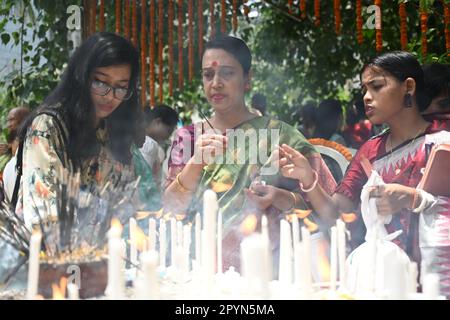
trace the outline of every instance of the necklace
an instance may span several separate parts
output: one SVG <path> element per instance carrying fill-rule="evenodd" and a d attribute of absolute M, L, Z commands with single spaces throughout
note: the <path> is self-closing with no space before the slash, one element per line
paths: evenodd
<path fill-rule="evenodd" d="M 401 170 L 400 166 L 399 168 L 396 162 L 394 165 L 393 159 L 393 155 L 394 148 L 392 145 L 391 135 L 390 134 L 386 142 L 386 148 L 389 141 L 389 150 L 388 157 L 389 163 L 394 167 L 394 171 L 395 175 L 396 175 L 400 174 Z M 405 147 L 406 150 L 413 145 L 413 144 L 420 135 L 425 132 L 425 131 L 428 126 L 423 129 L 419 130 L 419 131 L 414 137 Z M 397 147 L 401 145 L 400 143 Z"/>

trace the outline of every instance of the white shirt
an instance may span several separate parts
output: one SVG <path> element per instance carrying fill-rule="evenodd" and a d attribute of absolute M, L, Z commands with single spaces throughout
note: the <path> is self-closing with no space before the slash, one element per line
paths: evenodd
<path fill-rule="evenodd" d="M 3 172 L 3 176 L 4 188 L 5 194 L 10 201 L 11 201 L 17 176 L 15 168 L 17 159 L 14 155 L 8 162 L 5 167 Z"/>
<path fill-rule="evenodd" d="M 159 186 L 161 182 L 161 166 L 164 161 L 165 157 L 165 153 L 163 149 L 155 140 L 148 136 L 146 136 L 143 146 L 139 149 L 144 158 L 149 165 L 151 169 L 154 174 L 154 179 L 157 185 Z"/>

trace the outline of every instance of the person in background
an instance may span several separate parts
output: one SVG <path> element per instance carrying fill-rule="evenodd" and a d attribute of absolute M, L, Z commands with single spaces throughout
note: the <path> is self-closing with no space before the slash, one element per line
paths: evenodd
<path fill-rule="evenodd" d="M 316 117 L 315 130 L 313 134 L 313 138 L 320 138 L 336 142 L 345 146 L 346 146 L 346 142 L 341 134 L 341 130 L 343 122 L 343 112 L 341 104 L 338 100 L 332 99 L 325 99 L 320 103 L 316 113 Z"/>
<path fill-rule="evenodd" d="M 139 149 L 144 158 L 151 169 L 153 174 L 153 178 L 159 189 L 161 188 L 161 183 L 162 165 L 165 158 L 165 149 L 161 146 L 168 141 L 176 127 L 179 120 L 177 112 L 172 108 L 164 104 L 160 104 L 152 108 L 148 106 L 144 107 L 145 133 L 146 135 L 144 145 Z"/>
<path fill-rule="evenodd" d="M 312 102 L 307 102 L 306 104 L 300 107 L 296 115 L 299 123 L 298 130 L 308 139 L 312 138 L 313 134 L 315 130 L 316 116 L 317 110 L 316 105 Z"/>
<path fill-rule="evenodd" d="M 355 149 L 359 149 L 363 143 L 370 139 L 372 135 L 372 125 L 365 115 L 364 103 L 361 99 L 357 99 L 354 103 L 351 108 L 347 109 L 346 118 L 346 128 L 344 129 L 343 134 L 345 141 L 348 142 L 348 146 Z"/>
<path fill-rule="evenodd" d="M 262 94 L 261 93 L 257 93 L 253 95 L 251 103 L 251 107 L 250 111 L 260 116 L 262 116 L 266 115 L 267 109 L 267 101 L 266 97 Z"/>
<path fill-rule="evenodd" d="M 450 117 L 450 65 L 445 64 L 433 63 L 422 67 L 424 72 L 425 86 L 426 93 L 427 93 L 431 100 L 430 104 L 423 113 L 428 118 L 444 118 L 449 119 Z"/>

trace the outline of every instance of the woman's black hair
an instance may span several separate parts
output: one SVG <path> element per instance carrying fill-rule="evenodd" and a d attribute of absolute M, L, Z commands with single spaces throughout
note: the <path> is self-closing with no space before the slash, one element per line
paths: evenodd
<path fill-rule="evenodd" d="M 363 67 L 363 73 L 367 68 L 371 68 L 373 67 L 381 69 L 388 73 L 401 82 L 405 81 L 408 78 L 413 78 L 416 83 L 416 88 L 415 95 L 419 111 L 422 112 L 428 107 L 430 100 L 425 92 L 424 75 L 423 71 L 417 59 L 410 53 L 402 51 L 394 51 L 385 53 L 376 57 L 369 63 Z"/>
<path fill-rule="evenodd" d="M 248 75 L 251 67 L 252 60 L 252 56 L 250 50 L 244 41 L 238 38 L 230 36 L 223 35 L 219 35 L 207 42 L 205 46 L 205 52 L 209 49 L 221 49 L 229 53 L 239 62 L 243 69 L 244 75 Z"/>
<path fill-rule="evenodd" d="M 130 163 L 131 158 L 130 147 L 133 142 L 142 142 L 142 134 L 137 127 L 137 120 L 140 116 L 140 108 L 138 100 L 137 86 L 139 70 L 138 52 L 128 40 L 116 34 L 107 32 L 101 32 L 92 35 L 81 44 L 72 55 L 60 82 L 28 120 L 21 130 L 21 139 L 25 138 L 26 130 L 40 111 L 51 108 L 60 103 L 62 107 L 55 109 L 61 113 L 69 132 L 67 151 L 69 157 L 76 165 L 89 158 L 98 155 L 100 146 L 96 138 L 95 111 L 91 97 L 90 87 L 93 73 L 96 68 L 120 65 L 130 65 L 131 73 L 129 84 L 129 89 L 133 92 L 130 99 L 121 102 L 117 109 L 108 117 L 106 123 L 109 139 L 107 143 L 115 159 L 125 164 Z"/>
<path fill-rule="evenodd" d="M 341 103 L 337 100 L 331 99 L 324 99 L 319 105 L 317 109 L 316 116 L 315 131 L 313 136 L 316 138 L 321 138 L 329 140 L 336 131 L 337 133 L 339 124 L 342 119 L 342 107 Z"/>
<path fill-rule="evenodd" d="M 424 65 L 422 68 L 424 72 L 425 90 L 431 100 L 436 98 L 442 96 L 446 97 L 446 99 L 443 106 L 440 106 L 444 109 L 450 107 L 450 65 L 437 63 L 431 63 L 433 64 Z"/>

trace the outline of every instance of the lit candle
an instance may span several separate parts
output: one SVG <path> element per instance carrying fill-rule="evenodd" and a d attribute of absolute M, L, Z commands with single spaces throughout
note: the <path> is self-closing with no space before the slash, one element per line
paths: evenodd
<path fill-rule="evenodd" d="M 204 222 L 205 240 L 202 246 L 204 261 L 202 261 L 203 269 L 206 281 L 206 287 L 208 292 L 212 289 L 213 279 L 215 273 L 216 255 L 216 251 L 217 215 L 218 205 L 217 200 L 217 196 L 215 192 L 211 190 L 207 190 L 204 192 L 203 201 L 204 199 L 203 206 Z"/>
<path fill-rule="evenodd" d="M 73 283 L 70 283 L 67 285 L 68 295 L 69 300 L 79 300 L 79 290 L 77 285 Z"/>
<path fill-rule="evenodd" d="M 167 268 L 166 267 L 166 224 L 164 219 L 160 219 L 159 232 L 159 247 L 160 267 L 163 269 Z"/>
<path fill-rule="evenodd" d="M 195 257 L 197 265 L 199 265 L 201 261 L 201 218 L 200 213 L 197 213 L 195 219 L 195 247 L 196 253 Z"/>
<path fill-rule="evenodd" d="M 263 215 L 261 221 L 261 232 L 263 240 L 265 243 L 267 249 L 266 251 L 265 264 L 267 267 L 266 274 L 267 272 L 266 277 L 267 281 L 271 281 L 272 279 L 272 258 L 270 241 L 269 234 L 268 224 L 268 220 L 266 215 Z"/>
<path fill-rule="evenodd" d="M 131 268 L 134 268 L 139 263 L 138 259 L 137 242 L 136 232 L 137 222 L 134 218 L 130 218 L 129 222 L 129 226 L 130 252 L 130 260 L 132 264 Z"/>
<path fill-rule="evenodd" d="M 156 250 L 156 221 L 154 218 L 150 218 L 149 221 L 148 243 L 148 251 L 152 251 Z"/>
<path fill-rule="evenodd" d="M 284 219 L 280 221 L 280 247 L 279 270 L 279 279 L 280 283 L 287 284 L 291 284 L 292 280 L 292 244 L 290 224 Z"/>
<path fill-rule="evenodd" d="M 417 291 L 417 284 L 418 270 L 417 263 L 415 262 L 410 262 L 409 267 L 409 282 L 408 289 L 409 293 L 416 293 Z"/>
<path fill-rule="evenodd" d="M 269 242 L 269 237 L 268 224 L 268 220 L 266 215 L 263 215 L 261 221 L 261 229 L 263 237 L 264 238 Z"/>
<path fill-rule="evenodd" d="M 338 219 L 336 223 L 337 229 L 338 254 L 339 264 L 339 275 L 340 287 L 345 287 L 345 272 L 346 250 L 346 229 L 345 224 L 342 220 Z"/>
<path fill-rule="evenodd" d="M 331 263 L 330 278 L 330 290 L 335 291 L 336 291 L 337 269 L 337 264 L 338 266 L 337 259 L 337 229 L 334 225 L 331 229 L 331 235 L 330 256 Z"/>
<path fill-rule="evenodd" d="M 222 213 L 220 210 L 218 213 L 217 236 L 217 265 L 218 273 L 222 273 L 223 272 L 222 261 L 222 218 Z"/>
<path fill-rule="evenodd" d="M 423 294 L 425 297 L 425 299 L 433 300 L 437 300 L 439 297 L 439 290 L 440 292 L 439 283 L 439 274 L 429 273 L 423 277 Z"/>
<path fill-rule="evenodd" d="M 39 259 L 41 243 L 42 235 L 39 231 L 33 231 L 30 241 L 29 248 L 29 263 L 28 276 L 27 295 L 27 299 L 32 300 L 36 298 L 38 292 L 39 274 Z"/>
<path fill-rule="evenodd" d="M 171 234 L 170 232 L 171 238 L 171 264 L 169 265 L 174 265 L 175 261 L 175 255 L 177 239 L 177 235 L 176 222 L 175 218 L 171 218 L 170 220 Z"/>
<path fill-rule="evenodd" d="M 189 273 L 190 269 L 190 256 L 191 236 L 191 225 L 188 224 L 183 226 L 183 256 L 184 260 L 183 265 L 183 280 L 184 278 L 185 280 Z"/>
<path fill-rule="evenodd" d="M 122 243 L 121 239 L 122 227 L 119 222 L 115 223 L 114 220 L 110 229 L 108 233 L 108 278 L 107 295 L 109 298 L 115 300 L 124 298 L 124 282 L 122 266 L 123 266 L 122 253 Z"/>
<path fill-rule="evenodd" d="M 300 286 L 301 279 L 300 278 L 301 274 L 299 273 L 300 267 L 300 261 L 301 257 L 299 255 L 299 249 L 298 249 L 300 242 L 300 234 L 299 223 L 298 218 L 296 214 L 292 214 L 294 215 L 291 215 L 292 219 L 292 232 L 294 259 L 294 273 L 295 285 Z"/>

